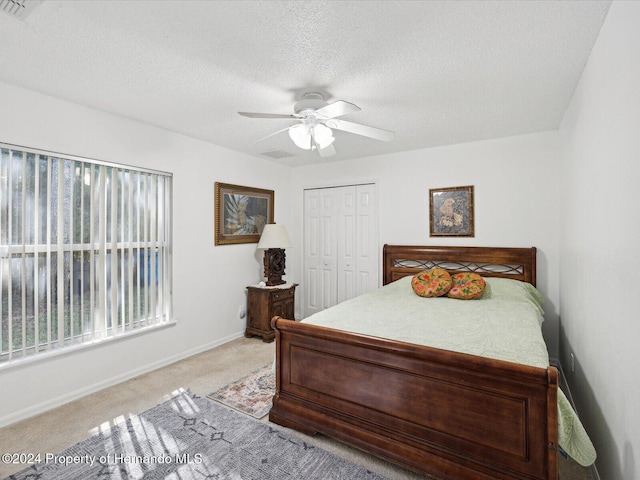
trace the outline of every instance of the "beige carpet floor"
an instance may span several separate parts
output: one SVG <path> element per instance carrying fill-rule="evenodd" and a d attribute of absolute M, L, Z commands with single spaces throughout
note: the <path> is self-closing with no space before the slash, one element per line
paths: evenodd
<path fill-rule="evenodd" d="M 56 453 L 96 433 L 101 429 L 148 409 L 169 398 L 172 392 L 181 389 L 189 389 L 200 396 L 204 396 L 248 374 L 274 358 L 274 343 L 267 344 L 256 338 L 241 338 L 232 342 L 88 396 L 27 420 L 22 421 L 0 430 L 0 453 Z M 305 440 L 392 480 L 424 479 L 425 477 L 414 473 L 320 435 L 310 437 L 288 429 L 291 435 L 305 438 Z M 571 461 L 560 458 L 560 480 L 591 480 L 590 472 Z M 26 465 L 8 465 L 0 462 L 0 479 L 23 469 Z"/>

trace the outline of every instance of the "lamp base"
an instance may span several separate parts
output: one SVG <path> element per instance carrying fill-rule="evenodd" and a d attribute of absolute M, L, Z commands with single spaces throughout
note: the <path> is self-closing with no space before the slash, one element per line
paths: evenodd
<path fill-rule="evenodd" d="M 285 273 L 285 265 L 286 257 L 284 249 L 276 248 L 266 249 L 264 255 L 264 275 L 267 279 L 266 285 L 270 286 L 279 285 L 286 283 L 282 278 Z"/>

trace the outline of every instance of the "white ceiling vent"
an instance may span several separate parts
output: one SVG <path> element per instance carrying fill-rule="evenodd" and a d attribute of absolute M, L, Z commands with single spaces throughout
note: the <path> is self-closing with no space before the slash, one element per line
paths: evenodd
<path fill-rule="evenodd" d="M 258 154 L 274 159 L 279 159 L 293 156 L 294 155 L 290 153 L 283 150 L 270 150 L 272 151 L 267 151 L 261 152 Z"/>
<path fill-rule="evenodd" d="M 39 5 L 42 3 L 42 0 L 0 0 L 0 12 L 3 12 L 13 17 L 23 20 Z"/>

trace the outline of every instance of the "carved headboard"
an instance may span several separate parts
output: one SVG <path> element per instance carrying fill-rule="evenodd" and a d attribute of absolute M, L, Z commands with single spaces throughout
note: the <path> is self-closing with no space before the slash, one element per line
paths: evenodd
<path fill-rule="evenodd" d="M 405 276 L 412 275 L 424 270 L 437 267 L 447 269 L 450 273 L 471 272 L 487 277 L 497 277 L 508 278 L 526 282 L 536 285 L 536 248 L 482 247 L 432 246 L 417 246 L 389 245 L 385 244 L 383 250 L 383 284 L 385 285 Z"/>

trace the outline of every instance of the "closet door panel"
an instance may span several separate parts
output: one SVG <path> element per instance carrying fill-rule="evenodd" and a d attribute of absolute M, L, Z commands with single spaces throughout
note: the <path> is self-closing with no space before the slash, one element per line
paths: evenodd
<path fill-rule="evenodd" d="M 318 283 L 319 273 L 317 269 L 309 268 L 305 274 L 305 284 L 308 286 L 305 290 L 305 310 L 307 311 L 314 310 L 319 311 L 322 309 L 320 305 L 318 296 L 321 292 Z M 303 311 L 303 316 L 308 316 L 304 313 Z"/>
<path fill-rule="evenodd" d="M 304 291 L 303 314 L 305 317 L 308 313 L 322 310 L 321 302 L 321 267 L 322 263 L 321 246 L 321 228 L 320 203 L 321 199 L 318 191 L 311 190 L 305 191 L 304 202 L 304 276 L 305 286 Z"/>
<path fill-rule="evenodd" d="M 356 276 L 357 282 L 355 295 L 360 295 L 374 289 L 378 288 L 379 284 L 378 279 L 379 264 L 381 260 L 378 250 L 378 232 L 377 211 L 375 203 L 375 185 L 370 184 L 356 186 L 356 199 L 357 219 L 355 230 L 357 259 L 356 266 Z"/>
<path fill-rule="evenodd" d="M 322 271 L 322 284 L 321 288 L 323 301 L 321 310 L 337 304 L 337 283 L 336 279 L 337 263 L 338 258 L 337 253 L 337 219 L 336 214 L 338 206 L 337 200 L 333 192 L 324 189 L 320 191 L 322 209 L 321 210 L 321 239 L 322 263 L 321 267 Z"/>
<path fill-rule="evenodd" d="M 304 196 L 304 276 L 306 284 L 303 288 L 304 293 L 303 310 L 304 317 L 320 311 L 336 303 L 336 279 L 335 281 L 337 259 L 336 254 L 336 203 L 331 194 L 323 190 L 305 190 Z"/>
<path fill-rule="evenodd" d="M 356 224 L 357 220 L 356 203 L 357 199 L 355 186 L 349 186 L 334 189 L 339 201 L 337 215 L 339 228 L 337 233 L 338 243 L 338 258 L 337 269 L 338 273 L 337 282 L 337 303 L 352 298 L 357 295 L 356 270 L 357 261 L 356 244 Z"/>

